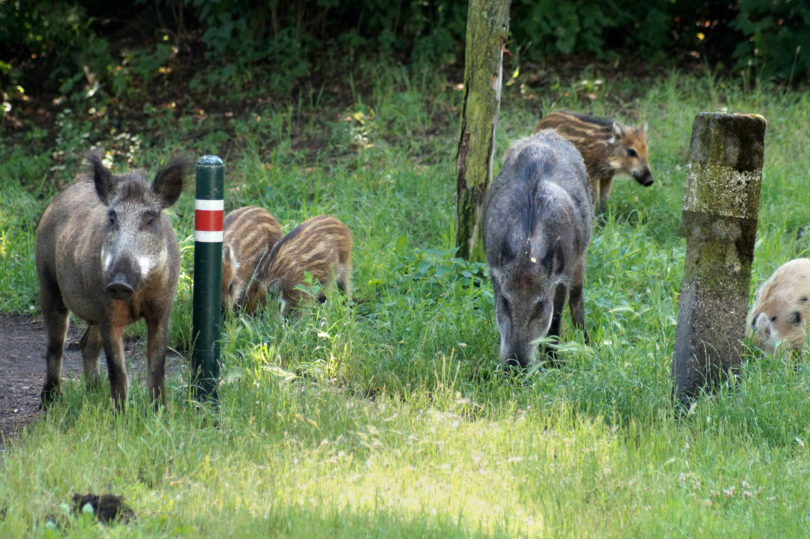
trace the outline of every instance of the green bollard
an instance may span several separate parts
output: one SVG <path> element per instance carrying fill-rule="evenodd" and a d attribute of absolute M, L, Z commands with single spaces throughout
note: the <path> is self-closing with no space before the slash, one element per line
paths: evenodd
<path fill-rule="evenodd" d="M 220 373 L 219 369 L 221 320 L 221 296 L 224 195 L 224 164 L 218 156 L 204 156 L 198 161 L 196 171 L 195 222 L 194 277 L 193 292 L 193 319 L 192 392 L 196 398 L 218 402 L 217 389 Z"/>

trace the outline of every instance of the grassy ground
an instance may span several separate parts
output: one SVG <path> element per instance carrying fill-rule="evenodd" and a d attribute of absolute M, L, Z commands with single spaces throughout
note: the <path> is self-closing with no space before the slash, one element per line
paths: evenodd
<path fill-rule="evenodd" d="M 330 212 L 354 231 L 354 304 L 332 299 L 285 324 L 270 312 L 261 317 L 228 317 L 224 322 L 219 409 L 198 408 L 188 399 L 186 373 L 171 377 L 169 410 L 155 417 L 147 403 L 144 379 L 133 379 L 128 413 L 113 417 L 106 387 L 89 393 L 79 382 L 67 384 L 65 397 L 5 449 L 0 460 L 0 535 L 361 536 L 799 536 L 807 532 L 810 507 L 805 488 L 809 478 L 810 408 L 807 401 L 810 368 L 752 354 L 745 357 L 742 379 L 697 402 L 684 417 L 676 418 L 671 401 L 671 361 L 684 252 L 679 232 L 682 191 L 692 119 L 698 111 L 760 112 L 768 119 L 765 171 L 751 292 L 783 261 L 808 254 L 807 240 L 796 236 L 810 221 L 810 203 L 803 180 L 810 165 L 807 125 L 810 107 L 806 93 L 772 88 L 749 90 L 707 77 L 667 76 L 643 83 L 619 79 L 601 85 L 592 104 L 583 96 L 594 83 L 575 81 L 543 92 L 520 88 L 519 79 L 505 94 L 497 143 L 498 160 L 510 141 L 530 133 L 540 109 L 567 108 L 648 121 L 655 186 L 646 189 L 626 178 L 618 179 L 605 218 L 597 225 L 589 251 L 585 306 L 593 346 L 588 348 L 564 320 L 565 367 L 512 377 L 498 367 L 492 293 L 484 266 L 454 259 L 455 184 L 453 159 L 459 92 L 440 77 L 387 68 L 347 104 L 323 103 L 313 93 L 293 103 L 269 103 L 228 123 L 229 137 L 191 117 L 169 136 L 172 121 L 154 112 L 151 126 L 108 131 L 96 141 L 144 166 L 176 151 L 226 154 L 227 210 L 249 202 L 267 207 L 288 230 L 312 215 Z M 36 284 L 32 252 L 34 223 L 57 186 L 77 170 L 72 154 L 86 149 L 88 125 L 65 116 L 62 137 L 53 153 L 37 153 L 45 134 L 32 132 L 29 144 L 2 148 L 0 309 L 36 313 Z M 171 213 L 183 251 L 183 272 L 172 322 L 172 346 L 184 350 L 190 341 L 193 195 L 187 194 Z M 66 503 L 74 492 L 122 493 L 139 518 L 133 523 L 104 530 L 85 515 L 72 516 Z"/>

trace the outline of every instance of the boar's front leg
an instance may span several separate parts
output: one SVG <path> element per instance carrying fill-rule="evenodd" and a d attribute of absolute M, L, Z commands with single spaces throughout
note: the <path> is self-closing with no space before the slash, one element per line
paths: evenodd
<path fill-rule="evenodd" d="M 553 308 L 553 314 L 551 324 L 548 332 L 548 336 L 555 337 L 559 337 L 560 333 L 561 320 L 564 307 L 567 290 L 565 285 L 561 284 L 558 284 L 555 290 Z"/>
<path fill-rule="evenodd" d="M 583 292 L 585 272 L 585 263 L 584 259 L 578 263 L 573 276 L 569 294 L 569 308 L 573 325 L 583 331 L 584 339 L 585 344 L 590 344 L 590 339 L 585 323 L 584 296 Z"/>
<path fill-rule="evenodd" d="M 561 324 L 562 312 L 564 308 L 567 291 L 567 287 L 563 284 L 558 284 L 555 290 L 553 302 L 553 311 L 551 323 L 547 335 L 555 343 L 559 342 L 560 328 Z M 555 367 L 559 366 L 556 351 L 553 347 L 544 347 L 544 354 L 551 366 Z"/>
<path fill-rule="evenodd" d="M 161 404 L 165 409 L 166 405 L 165 374 L 165 365 L 168 342 L 169 313 L 164 313 L 159 316 L 145 316 L 148 331 L 147 340 L 147 384 L 151 398 L 156 410 Z"/>
<path fill-rule="evenodd" d="M 47 282 L 43 277 L 40 294 L 41 306 L 47 333 L 46 364 L 46 379 L 41 394 L 41 407 L 45 407 L 55 398 L 61 394 L 61 370 L 64 348 L 64 344 L 69 322 L 68 311 L 55 282 Z"/>
<path fill-rule="evenodd" d="M 612 175 L 600 179 L 599 194 L 599 199 L 598 203 L 600 212 L 604 212 L 606 209 L 607 201 L 613 186 L 613 176 Z"/>
<path fill-rule="evenodd" d="M 111 397 L 113 401 L 117 412 L 124 412 L 128 386 L 128 380 L 124 362 L 124 351 L 122 334 L 123 330 L 123 326 L 114 326 L 106 324 L 100 328 L 103 346 L 107 360 L 108 369 L 111 392 Z"/>
<path fill-rule="evenodd" d="M 88 387 L 98 385 L 100 378 L 98 368 L 98 358 L 102 345 L 101 333 L 97 324 L 90 323 L 88 326 L 79 343 L 82 355 L 85 380 Z"/>

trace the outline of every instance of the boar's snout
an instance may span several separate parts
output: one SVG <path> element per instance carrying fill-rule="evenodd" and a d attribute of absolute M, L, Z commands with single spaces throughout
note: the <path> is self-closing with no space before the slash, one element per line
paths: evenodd
<path fill-rule="evenodd" d="M 525 370 L 532 364 L 535 358 L 535 353 L 536 345 L 532 345 L 531 342 L 517 336 L 502 324 L 499 329 L 502 333 L 500 348 L 500 354 L 503 365 L 508 369 Z M 503 335 L 508 334 L 508 336 Z"/>
<path fill-rule="evenodd" d="M 127 280 L 126 276 L 121 271 L 113 277 L 113 278 L 107 285 L 105 289 L 108 295 L 114 299 L 121 300 L 128 300 L 134 293 L 134 288 Z"/>
<path fill-rule="evenodd" d="M 646 187 L 650 186 L 654 183 L 654 179 L 652 175 L 651 170 L 647 167 L 637 174 L 633 174 L 636 181 Z"/>
<path fill-rule="evenodd" d="M 105 291 L 112 299 L 121 300 L 127 300 L 132 297 L 140 282 L 140 274 L 134 262 L 128 256 L 122 256 L 113 262 L 106 275 Z"/>
<path fill-rule="evenodd" d="M 504 366 L 508 369 L 521 370 L 521 371 L 526 369 L 528 365 L 527 359 L 519 358 L 516 353 L 509 356 L 510 357 L 503 358 L 503 362 Z"/>

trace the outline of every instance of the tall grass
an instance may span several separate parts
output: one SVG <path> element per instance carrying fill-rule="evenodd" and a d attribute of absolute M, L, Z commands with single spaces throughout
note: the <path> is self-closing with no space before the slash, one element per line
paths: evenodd
<path fill-rule="evenodd" d="M 611 81 L 609 95 L 591 104 L 596 113 L 613 113 L 613 103 L 622 101 L 621 116 L 629 122 L 648 120 L 655 185 L 649 188 L 618 178 L 605 215 L 596 226 L 588 257 L 586 311 L 592 346 L 564 320 L 564 366 L 515 377 L 498 366 L 492 294 L 484 266 L 454 259 L 455 184 L 453 158 L 459 93 L 440 78 L 385 67 L 378 80 L 326 118 L 313 119 L 313 103 L 281 105 L 235 127 L 242 149 L 227 157 L 228 210 L 247 203 L 265 205 L 288 230 L 312 215 L 329 212 L 349 225 L 355 238 L 352 303 L 335 294 L 286 323 L 270 310 L 258 317 L 228 316 L 223 323 L 220 407 L 198 407 L 189 397 L 186 370 L 169 376 L 170 407 L 156 417 L 148 405 L 144 379 L 133 379 L 127 414 L 113 416 L 106 387 L 88 392 L 78 380 L 67 384 L 65 396 L 42 418 L 4 446 L 0 466 L 0 536 L 30 535 L 387 536 L 799 536 L 807 530 L 810 426 L 808 365 L 746 354 L 742 376 L 700 400 L 682 417 L 672 409 L 670 370 L 684 251 L 679 231 L 682 190 L 692 118 L 696 112 L 720 110 L 762 113 L 768 120 L 765 168 L 751 293 L 781 262 L 807 253 L 807 240 L 796 235 L 810 220 L 810 205 L 803 179 L 809 167 L 806 123 L 810 107 L 805 93 L 765 88 L 750 90 L 710 78 L 663 77 L 642 88 L 625 81 Z M 26 207 L 19 217 L 3 211 L 2 309 L 19 312 L 35 309 L 36 285 L 31 252 L 33 224 L 54 188 L 44 186 L 38 198 L 8 182 L 3 207 Z M 528 99 L 516 87 L 505 95 L 496 149 L 499 158 L 511 140 L 531 133 L 539 106 L 583 110 L 575 92 L 562 90 Z M 171 213 L 182 246 L 184 268 L 172 321 L 172 346 L 188 349 L 191 319 L 192 197 L 187 195 Z M 75 491 L 122 493 L 139 518 L 109 532 L 64 505 Z M 4 175 L 33 156 L 4 148 Z M 182 132 L 167 146 L 147 149 L 144 163 L 184 144 Z M 9 173 L 32 182 L 48 162 Z M 323 141 L 302 151 L 301 139 Z"/>

